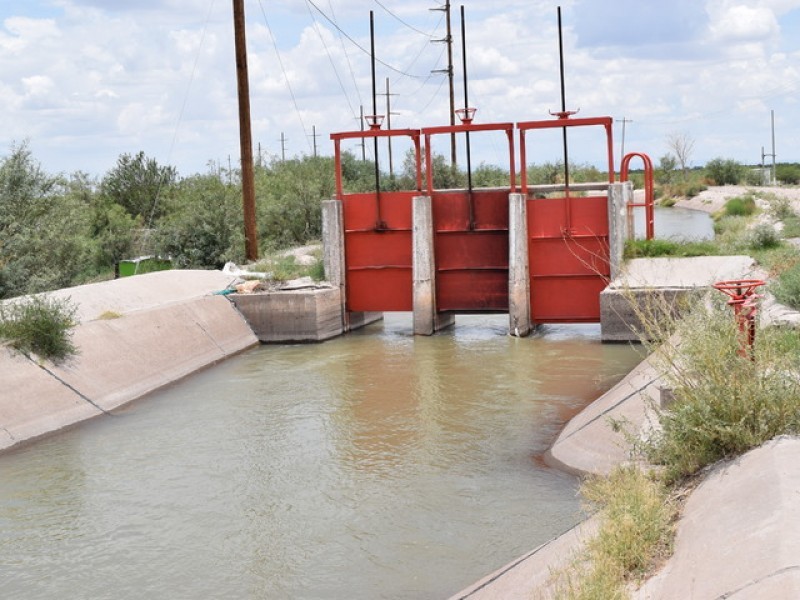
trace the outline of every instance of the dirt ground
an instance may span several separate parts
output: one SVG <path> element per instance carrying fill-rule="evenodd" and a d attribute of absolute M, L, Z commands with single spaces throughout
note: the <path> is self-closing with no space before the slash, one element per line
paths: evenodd
<path fill-rule="evenodd" d="M 710 187 L 693 198 L 684 199 L 677 202 L 676 206 L 713 213 L 722 208 L 727 200 L 733 197 L 742 195 L 748 192 L 752 192 L 757 196 L 764 194 L 771 194 L 789 199 L 793 203 L 795 210 L 800 209 L 800 187 L 785 187 L 775 186 L 755 187 L 736 185 Z"/>

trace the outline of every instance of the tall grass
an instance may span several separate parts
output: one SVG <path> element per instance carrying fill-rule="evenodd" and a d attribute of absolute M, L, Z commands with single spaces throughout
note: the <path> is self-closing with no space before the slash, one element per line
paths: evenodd
<path fill-rule="evenodd" d="M 600 523 L 597 535 L 589 541 L 583 555 L 578 558 L 575 571 L 557 574 L 557 597 L 572 600 L 603 600 L 627 597 L 626 589 L 629 582 L 637 581 L 649 572 L 656 563 L 670 552 L 676 509 L 664 484 L 637 467 L 617 467 L 608 477 L 589 478 L 581 487 L 581 493 L 599 512 Z"/>

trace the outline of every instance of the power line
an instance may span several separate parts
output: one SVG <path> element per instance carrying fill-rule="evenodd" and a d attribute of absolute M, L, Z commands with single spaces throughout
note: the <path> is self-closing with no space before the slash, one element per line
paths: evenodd
<path fill-rule="evenodd" d="M 354 45 L 363 52 L 369 56 L 371 56 L 370 51 L 362 46 L 356 41 L 346 32 L 332 19 L 327 15 L 311 0 L 305 0 L 318 12 L 335 28 L 343 35 Z M 408 73 L 389 64 L 376 57 L 375 61 L 379 63 L 383 66 L 401 75 L 416 79 L 424 79 L 425 76 Z"/>
<path fill-rule="evenodd" d="M 378 0 L 374 0 L 376 4 L 382 8 L 386 12 L 395 19 L 403 25 L 409 29 L 426 37 L 431 38 L 436 33 L 427 33 L 411 25 L 405 21 L 396 14 L 387 8 L 383 3 Z"/>
<path fill-rule="evenodd" d="M 308 134 L 305 126 L 302 117 L 299 107 L 280 54 L 275 37 L 270 26 L 266 13 L 263 6 L 262 0 L 259 0 L 259 5 L 268 31 L 282 72 L 288 89 L 303 132 L 307 139 Z"/>

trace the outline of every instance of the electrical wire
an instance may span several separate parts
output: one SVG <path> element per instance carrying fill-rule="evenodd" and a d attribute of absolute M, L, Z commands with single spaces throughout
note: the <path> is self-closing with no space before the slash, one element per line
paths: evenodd
<path fill-rule="evenodd" d="M 360 91 L 350 57 L 346 44 L 344 42 L 344 37 L 341 32 L 337 30 L 338 37 L 345 57 L 357 97 L 358 97 L 359 105 L 363 106 L 363 100 L 361 96 Z M 328 0 L 328 5 L 334 18 L 336 18 L 331 0 Z M 354 120 L 359 120 L 360 116 L 353 111 L 353 116 Z"/>
<path fill-rule="evenodd" d="M 309 146 L 310 153 L 314 151 L 310 141 L 308 132 L 303 120 L 296 97 L 292 88 L 278 48 L 276 39 L 271 28 L 263 5 L 262 0 L 259 0 L 259 5 L 268 31 L 283 75 L 302 129 L 305 138 Z"/>
<path fill-rule="evenodd" d="M 322 34 L 309 4 L 306 2 L 307 9 L 314 25 L 314 28 L 322 43 L 336 78 L 352 114 L 353 114 L 354 118 L 356 114 L 341 78 L 336 67 L 335 63 Z"/>
<path fill-rule="evenodd" d="M 429 38 L 433 38 L 436 32 L 427 33 L 411 25 L 405 21 L 396 14 L 389 9 L 379 0 L 374 0 L 374 2 L 386 12 L 400 23 L 409 29 L 419 34 Z"/>
<path fill-rule="evenodd" d="M 322 11 L 313 0 L 306 0 L 316 11 L 354 45 L 368 56 L 371 56 L 371 52 L 361 45 L 338 25 L 338 23 Z M 392 71 L 410 78 L 419 79 L 424 79 L 426 75 L 417 75 L 406 72 L 385 62 L 375 56 L 375 61 L 388 69 Z"/>
<path fill-rule="evenodd" d="M 180 126 L 184 115 L 193 81 L 195 76 L 200 55 L 206 36 L 210 19 L 216 0 L 211 0 L 204 24 L 192 67 L 183 100 L 175 126 L 172 138 L 167 155 L 167 159 L 166 164 L 169 165 L 175 147 Z M 147 229 L 151 228 L 157 206 L 162 188 L 165 182 L 166 176 L 160 178 L 147 223 Z M 138 271 L 138 262 L 136 266 L 136 271 Z"/>

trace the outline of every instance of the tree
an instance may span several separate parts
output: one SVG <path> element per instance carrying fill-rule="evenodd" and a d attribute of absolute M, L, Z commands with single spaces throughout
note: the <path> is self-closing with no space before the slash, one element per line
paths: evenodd
<path fill-rule="evenodd" d="M 718 185 L 734 185 L 740 182 L 744 174 L 744 169 L 741 164 L 731 159 L 715 158 L 707 163 L 705 168 L 707 176 L 711 179 Z"/>
<path fill-rule="evenodd" d="M 177 170 L 172 166 L 159 166 L 155 159 L 147 158 L 143 152 L 139 152 L 135 157 L 125 153 L 119 157 L 116 166 L 106 174 L 101 183 L 101 193 L 113 202 L 123 207 L 132 218 L 141 217 L 146 225 L 153 219 L 163 214 L 162 201 L 172 192 L 172 188 L 177 180 Z"/>
<path fill-rule="evenodd" d="M 39 292 L 70 285 L 82 274 L 91 270 L 91 242 L 89 238 L 91 214 L 87 204 L 91 196 L 91 190 L 87 190 L 79 183 L 47 174 L 33 158 L 28 147 L 25 143 L 12 148 L 11 154 L 0 162 L 0 298 Z"/>
<path fill-rule="evenodd" d="M 677 166 L 677 159 L 672 154 L 668 153 L 659 158 L 659 183 L 664 184 L 668 184 L 672 183 L 674 172 Z"/>
<path fill-rule="evenodd" d="M 685 132 L 672 133 L 667 136 L 667 145 L 676 159 L 681 169 L 684 182 L 688 179 L 688 171 L 695 143 L 695 140 Z"/>

